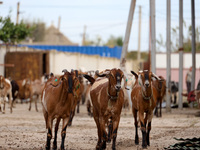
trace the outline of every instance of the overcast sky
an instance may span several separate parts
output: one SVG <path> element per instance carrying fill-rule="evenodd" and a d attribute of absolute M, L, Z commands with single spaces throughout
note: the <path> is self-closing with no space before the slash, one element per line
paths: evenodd
<path fill-rule="evenodd" d="M 0 6 L 0 16 L 6 16 L 9 14 L 9 10 L 12 10 L 11 15 L 12 20 L 16 23 L 17 2 L 20 2 L 20 15 L 19 20 L 23 19 L 32 21 L 38 19 L 46 23 L 47 27 L 48 27 L 53 23 L 57 28 L 58 24 L 58 19 L 60 15 L 61 21 L 60 30 L 73 42 L 81 44 L 84 26 L 87 26 L 86 33 L 88 38 L 91 40 L 99 36 L 106 42 L 108 38 L 112 35 L 117 37 L 120 36 L 124 37 L 128 16 L 131 0 L 64 0 L 0 0 L 4 2 Z M 138 31 L 139 5 L 143 6 L 142 7 L 141 48 L 142 51 L 147 51 L 149 46 L 149 0 L 137 0 L 135 12 L 132 27 L 131 35 L 129 45 L 129 50 L 137 50 L 138 44 Z M 156 38 L 159 39 L 159 34 L 161 34 L 165 41 L 166 38 L 166 0 L 156 0 Z M 171 23 L 172 27 L 178 26 L 179 20 L 178 18 L 179 14 L 179 0 L 171 0 Z M 184 0 L 184 19 L 188 27 L 191 23 L 191 0 Z M 200 1 L 195 0 L 196 18 L 196 26 L 200 26 Z M 186 28 L 184 32 L 185 36 L 187 33 Z M 163 48 L 162 51 L 166 51 Z"/>

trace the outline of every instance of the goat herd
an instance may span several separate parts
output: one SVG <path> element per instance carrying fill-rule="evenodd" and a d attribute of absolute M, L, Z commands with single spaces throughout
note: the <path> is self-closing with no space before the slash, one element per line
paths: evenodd
<path fill-rule="evenodd" d="M 159 77 L 153 73 L 147 70 L 140 71 L 137 73 L 131 71 L 132 75 L 135 76 L 135 81 L 129 89 L 127 86 L 128 80 L 122 70 L 114 68 L 112 69 L 107 69 L 101 72 L 96 71 L 94 76 L 88 72 L 84 73 L 76 70 L 67 71 L 66 69 L 62 70 L 64 74 L 60 76 L 54 76 L 52 73 L 47 76 L 47 80 L 42 85 L 40 80 L 37 80 L 31 83 L 30 80 L 10 81 L 2 76 L 0 76 L 0 85 L 1 111 L 5 114 L 5 103 L 7 95 L 9 94 L 10 111 L 12 112 L 13 103 L 16 98 L 25 99 L 30 98 L 30 105 L 29 110 L 31 110 L 31 102 L 33 99 L 33 95 L 37 95 L 37 98 L 41 93 L 41 100 L 47 131 L 46 149 L 50 149 L 52 136 L 53 120 L 56 119 L 54 134 L 53 149 L 57 149 L 57 134 L 60 121 L 63 121 L 61 133 L 61 143 L 60 150 L 65 148 L 64 144 L 67 126 L 71 126 L 76 107 L 78 108 L 84 92 L 87 100 L 88 111 L 94 118 L 97 127 L 98 139 L 96 149 L 106 149 L 106 144 L 112 140 L 112 150 L 116 149 L 116 142 L 118 127 L 120 120 L 120 115 L 126 100 L 127 90 L 131 90 L 132 111 L 135 122 L 135 144 L 139 145 L 138 130 L 138 126 L 139 124 L 142 134 L 142 147 L 145 148 L 150 145 L 150 141 L 149 137 L 154 108 L 157 116 L 158 114 L 158 110 L 156 106 L 161 103 L 166 91 L 166 82 L 164 78 L 160 76 Z M 83 77 L 88 81 L 87 88 L 83 81 Z M 37 107 L 37 103 L 35 100 L 36 111 L 38 111 Z M 91 110 L 89 106 L 93 106 Z M 161 109 L 160 111 L 160 117 L 161 115 Z"/>

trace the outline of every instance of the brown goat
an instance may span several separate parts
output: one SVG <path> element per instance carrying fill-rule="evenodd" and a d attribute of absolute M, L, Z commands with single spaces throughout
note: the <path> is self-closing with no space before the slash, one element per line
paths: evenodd
<path fill-rule="evenodd" d="M 57 133 L 60 121 L 62 118 L 63 122 L 61 134 L 62 139 L 61 146 L 61 150 L 65 149 L 64 148 L 64 144 L 66 133 L 66 129 L 69 121 L 71 110 L 72 112 L 72 107 L 75 101 L 75 95 L 77 95 L 76 91 L 76 87 L 80 84 L 74 73 L 72 71 L 71 73 L 66 70 L 63 70 L 64 74 L 65 75 L 61 75 L 59 78 L 53 77 L 51 77 L 46 83 L 42 93 L 42 100 L 43 112 L 46 124 L 46 128 L 48 129 L 46 147 L 46 149 L 50 149 L 50 146 L 52 135 L 53 119 L 57 118 L 55 126 L 55 132 L 53 145 L 53 149 L 57 149 Z"/>
<path fill-rule="evenodd" d="M 93 77 L 86 75 L 84 75 L 85 78 L 89 80 L 92 84 L 90 94 L 93 106 L 93 115 L 98 131 L 98 142 L 96 148 L 97 149 L 105 149 L 106 147 L 106 142 L 111 142 L 111 138 L 112 140 L 113 138 L 112 149 L 115 149 L 116 143 L 117 132 L 120 119 L 120 116 L 122 108 L 124 101 L 124 94 L 121 85 L 122 78 L 126 79 L 123 73 L 120 69 L 115 68 L 111 70 L 107 70 L 101 74 L 96 74 L 100 77 L 107 77 L 105 78 L 97 78 L 96 81 Z M 108 132 L 107 134 L 106 127 L 106 123 L 108 126 Z M 126 80 L 124 80 L 124 83 L 126 83 Z"/>
<path fill-rule="evenodd" d="M 157 89 L 158 93 L 157 98 L 157 102 L 154 114 L 158 117 L 159 117 L 158 108 L 158 104 L 160 108 L 160 117 L 162 117 L 162 101 L 166 93 L 166 80 L 161 76 L 158 77 L 162 80 L 155 80 L 152 82 L 154 87 Z"/>
<path fill-rule="evenodd" d="M 141 126 L 142 136 L 142 147 L 145 148 L 148 146 L 146 145 L 150 146 L 149 133 L 150 135 L 152 116 L 153 118 L 153 111 L 156 105 L 157 99 L 157 95 L 158 93 L 155 87 L 153 86 L 152 85 L 152 77 L 159 79 L 155 74 L 147 70 L 143 71 L 139 71 L 139 72 L 137 75 L 135 72 L 131 71 L 131 73 L 135 76 L 136 80 L 136 81 L 132 89 L 131 95 L 132 105 L 132 110 L 135 122 L 135 144 L 137 145 L 139 144 L 138 131 L 138 126 L 137 113 L 138 113 Z M 147 133 L 146 130 L 146 124 L 147 126 Z M 144 119 L 144 114 L 146 114 L 145 117 Z M 148 121 L 148 126 L 147 124 Z"/>
<path fill-rule="evenodd" d="M 2 76 L 1 74 L 0 77 L 0 108 L 2 109 L 2 113 L 5 113 L 5 109 L 6 99 L 7 95 L 9 95 L 10 111 L 12 114 L 12 87 L 10 81 Z M 1 107 L 3 103 L 3 108 L 1 108 Z"/>
<path fill-rule="evenodd" d="M 70 116 L 69 123 L 68 121 L 68 126 L 71 126 L 72 124 L 73 119 L 75 114 L 76 106 L 77 108 L 77 113 L 79 113 L 79 109 L 80 101 L 82 97 L 82 93 L 84 89 L 82 88 L 84 88 L 82 80 L 83 78 L 81 74 L 83 73 L 79 72 L 77 71 L 79 70 L 72 70 L 72 73 L 73 71 L 79 81 L 79 83 L 76 88 L 76 92 L 74 104 L 73 103 L 72 110 Z"/>

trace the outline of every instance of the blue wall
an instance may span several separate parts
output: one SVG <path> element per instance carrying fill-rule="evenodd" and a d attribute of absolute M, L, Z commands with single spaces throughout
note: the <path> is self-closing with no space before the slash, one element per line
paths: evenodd
<path fill-rule="evenodd" d="M 122 47 L 116 47 L 112 48 L 105 46 L 73 46 L 51 45 L 20 45 L 18 46 L 24 47 L 24 46 L 35 49 L 46 50 L 55 50 L 65 52 L 74 52 L 83 54 L 92 55 L 98 55 L 102 57 L 112 57 L 120 59 L 122 50 Z"/>

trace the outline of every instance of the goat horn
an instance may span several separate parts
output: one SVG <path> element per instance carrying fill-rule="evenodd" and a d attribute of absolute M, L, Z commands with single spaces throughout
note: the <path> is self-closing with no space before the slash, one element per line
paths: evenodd
<path fill-rule="evenodd" d="M 157 80 L 161 80 L 157 75 L 152 72 L 152 77 L 156 78 Z"/>
<path fill-rule="evenodd" d="M 65 70 L 63 70 L 61 71 L 65 73 L 68 72 L 67 69 L 63 69 Z"/>
<path fill-rule="evenodd" d="M 96 71 L 95 74 L 99 77 L 104 77 L 111 72 L 109 71 L 111 70 L 107 70 L 107 71 L 100 74 L 99 75 L 99 71 Z"/>

